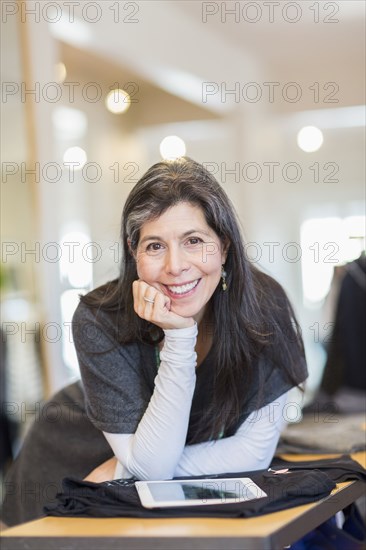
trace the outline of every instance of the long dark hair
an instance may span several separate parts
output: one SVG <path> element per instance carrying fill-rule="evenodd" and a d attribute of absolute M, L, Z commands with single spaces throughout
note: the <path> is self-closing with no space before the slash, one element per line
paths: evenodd
<path fill-rule="evenodd" d="M 294 386 L 300 382 L 297 374 L 304 358 L 304 351 L 299 328 L 292 308 L 283 289 L 273 278 L 257 269 L 247 258 L 234 208 L 229 198 L 213 176 L 203 166 L 189 158 L 184 157 L 173 161 L 162 161 L 152 166 L 142 177 L 130 193 L 123 208 L 121 234 L 123 254 L 119 278 L 81 298 L 86 305 L 114 312 L 119 330 L 118 341 L 123 344 L 139 341 L 151 344 L 161 341 L 165 335 L 160 328 L 140 318 L 133 310 L 132 282 L 138 278 L 135 260 L 129 249 L 127 241 L 131 241 L 132 250 L 137 249 L 141 227 L 145 222 L 157 218 L 171 207 L 181 202 L 186 202 L 201 208 L 207 223 L 215 232 L 224 244 L 230 243 L 225 268 L 227 275 L 227 290 L 223 291 L 219 283 L 210 300 L 210 326 L 213 337 L 212 367 L 214 374 L 214 387 L 212 399 L 200 421 L 198 430 L 191 442 L 218 437 L 224 425 L 226 429 L 236 424 L 242 412 L 242 404 L 249 389 L 253 373 L 261 356 L 283 371 L 284 376 Z"/>

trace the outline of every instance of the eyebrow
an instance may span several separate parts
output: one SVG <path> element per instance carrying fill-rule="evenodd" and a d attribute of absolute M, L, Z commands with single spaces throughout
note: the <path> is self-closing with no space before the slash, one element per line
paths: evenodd
<path fill-rule="evenodd" d="M 181 238 L 187 237 L 189 235 L 196 233 L 200 233 L 205 235 L 209 237 L 212 237 L 209 233 L 203 230 L 199 229 L 192 229 L 183 233 L 180 237 Z M 161 237 L 156 235 L 148 235 L 150 236 L 146 236 L 138 243 L 141 244 L 147 241 L 154 240 L 165 240 Z"/>

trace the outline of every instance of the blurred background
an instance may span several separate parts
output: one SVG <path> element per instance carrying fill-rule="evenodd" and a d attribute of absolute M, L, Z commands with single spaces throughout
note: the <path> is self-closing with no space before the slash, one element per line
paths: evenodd
<path fill-rule="evenodd" d="M 365 89 L 365 3 L 360 1 L 314 2 L 283 2 L 113 1 L 81 2 L 2 2 L 1 106 L 2 206 L 2 258 L 1 269 L 2 341 L 1 346 L 4 410 L 17 447 L 43 399 L 79 376 L 70 325 L 79 295 L 117 276 L 120 259 L 119 230 L 122 207 L 130 190 L 152 162 L 185 154 L 206 166 L 224 187 L 237 209 L 251 260 L 283 284 L 294 306 L 302 328 L 310 374 L 304 401 L 310 400 L 320 384 L 334 321 L 338 274 L 365 249 L 364 169 Z"/>

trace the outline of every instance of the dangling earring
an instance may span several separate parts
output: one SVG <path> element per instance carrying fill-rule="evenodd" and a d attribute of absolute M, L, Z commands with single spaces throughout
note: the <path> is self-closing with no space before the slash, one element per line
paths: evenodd
<path fill-rule="evenodd" d="M 221 277 L 222 279 L 222 290 L 225 291 L 227 290 L 227 286 L 226 279 L 227 274 L 225 270 L 224 269 L 224 265 L 222 265 Z"/>

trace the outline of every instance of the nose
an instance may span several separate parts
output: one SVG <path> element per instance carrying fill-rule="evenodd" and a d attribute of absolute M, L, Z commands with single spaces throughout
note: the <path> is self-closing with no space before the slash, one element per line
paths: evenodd
<path fill-rule="evenodd" d="M 166 261 L 165 268 L 167 273 L 174 276 L 179 276 L 183 272 L 189 270 L 189 264 L 185 255 L 183 251 L 179 247 L 170 247 L 166 254 Z"/>

